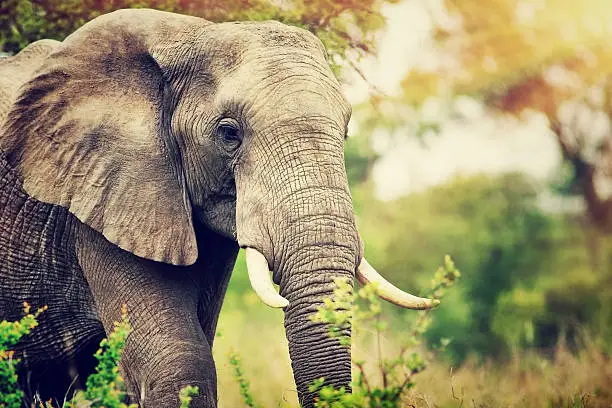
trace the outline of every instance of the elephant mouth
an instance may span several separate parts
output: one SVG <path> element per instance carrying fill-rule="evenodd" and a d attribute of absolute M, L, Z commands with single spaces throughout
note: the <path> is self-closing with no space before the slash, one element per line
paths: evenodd
<path fill-rule="evenodd" d="M 228 238 L 235 240 L 237 239 L 235 214 L 236 202 L 236 196 L 234 192 L 233 194 L 223 194 L 215 196 L 213 200 L 206 199 L 204 206 L 194 206 L 194 216 L 201 224 L 205 225 L 212 230 Z"/>

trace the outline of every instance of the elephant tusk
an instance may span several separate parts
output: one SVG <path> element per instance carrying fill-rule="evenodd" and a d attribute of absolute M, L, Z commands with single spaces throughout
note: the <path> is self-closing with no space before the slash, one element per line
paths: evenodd
<path fill-rule="evenodd" d="M 394 304 L 405 308 L 422 310 L 423 309 L 429 309 L 439 304 L 439 300 L 435 299 L 421 298 L 405 292 L 394 286 L 383 277 L 369 264 L 365 258 L 363 258 L 357 270 L 357 279 L 364 285 L 371 283 L 378 283 L 377 292 L 378 296 Z"/>
<path fill-rule="evenodd" d="M 274 308 L 282 308 L 289 305 L 289 301 L 277 293 L 271 279 L 268 263 L 264 255 L 257 250 L 249 247 L 245 249 L 246 255 L 246 260 L 249 279 L 253 289 L 262 301 L 267 305 Z"/>

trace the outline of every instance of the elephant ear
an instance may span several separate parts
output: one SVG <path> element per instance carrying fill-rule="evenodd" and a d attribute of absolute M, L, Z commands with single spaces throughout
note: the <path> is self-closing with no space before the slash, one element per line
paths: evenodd
<path fill-rule="evenodd" d="M 156 46 L 168 55 L 179 42 L 170 40 L 188 27 L 208 24 L 206 20 L 151 10 L 124 10 L 100 17 L 87 24 L 70 36 L 52 52 L 30 82 L 25 84 L 7 119 L 1 144 L 11 164 L 19 168 L 26 192 L 37 200 L 65 207 L 81 221 L 104 235 L 109 241 L 138 256 L 152 260 L 181 265 L 193 264 L 198 256 L 191 209 L 178 152 L 168 132 L 168 88 L 165 84 L 163 66 L 151 50 Z"/>

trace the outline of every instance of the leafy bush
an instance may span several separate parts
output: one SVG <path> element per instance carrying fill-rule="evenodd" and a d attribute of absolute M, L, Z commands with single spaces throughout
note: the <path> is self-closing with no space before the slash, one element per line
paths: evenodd
<path fill-rule="evenodd" d="M 196 386 L 186 386 L 180 390 L 179 395 L 180 404 L 180 408 L 189 408 L 191 401 L 192 397 L 197 396 L 199 392 L 198 387 Z"/>
<path fill-rule="evenodd" d="M 38 324 L 36 319 L 47 307 L 40 308 L 34 313 L 30 313 L 30 305 L 24 302 L 24 309 L 25 315 L 21 320 L 14 322 L 9 322 L 5 320 L 0 323 L 0 407 L 5 408 L 20 408 L 24 395 L 17 385 L 18 378 L 16 372 L 16 366 L 20 360 L 13 358 L 15 353 L 9 349 L 15 346 L 22 337 L 30 333 Z"/>
<path fill-rule="evenodd" d="M 399 406 L 407 391 L 415 385 L 414 376 L 426 369 L 427 363 L 425 359 L 417 350 L 423 335 L 432 323 L 431 310 L 420 311 L 410 333 L 396 357 L 390 359 L 382 357 L 381 348 L 381 337 L 388 327 L 388 322 L 383 319 L 381 301 L 377 294 L 377 284 L 366 285 L 351 295 L 351 284 L 344 280 L 338 280 L 333 299 L 326 299 L 323 306 L 311 317 L 313 321 L 328 324 L 330 337 L 339 339 L 340 344 L 350 347 L 350 338 L 343 334 L 352 316 L 353 324 L 353 331 L 356 335 L 359 330 L 374 330 L 378 348 L 378 374 L 381 380 L 381 386 L 374 385 L 373 375 L 366 372 L 364 361 L 352 361 L 359 372 L 351 385 L 352 393 L 343 388 L 336 389 L 332 386 L 324 386 L 324 377 L 316 381 L 310 387 L 311 392 L 318 392 L 318 399 L 315 404 L 315 408 L 394 408 Z M 446 289 L 453 285 L 461 275 L 450 257 L 446 255 L 444 265 L 437 269 L 431 282 L 430 297 L 439 300 L 444 294 Z M 444 347 L 449 344 L 449 340 L 441 339 Z"/>
<path fill-rule="evenodd" d="M 352 319 L 353 325 L 353 333 L 363 330 L 374 330 L 378 343 L 378 374 L 383 382 L 381 386 L 374 385 L 374 374 L 366 372 L 364 361 L 352 361 L 358 372 L 351 386 L 352 392 L 343 387 L 338 389 L 324 385 L 325 378 L 316 379 L 310 387 L 310 391 L 319 394 L 315 404 L 315 408 L 394 408 L 399 406 L 407 391 L 415 385 L 414 376 L 427 368 L 427 360 L 416 350 L 421 344 L 422 336 L 431 324 L 431 310 L 420 311 L 405 343 L 396 357 L 391 359 L 383 358 L 380 349 L 381 336 L 388 327 L 388 323 L 382 316 L 383 310 L 380 299 L 377 295 L 377 285 L 373 284 L 367 285 L 352 294 L 351 282 L 341 279 L 336 281 L 337 287 L 332 298 L 324 299 L 324 304 L 310 317 L 313 321 L 328 324 L 329 336 L 338 340 L 340 344 L 346 347 L 351 347 L 351 338 L 345 334 L 347 326 Z M 444 294 L 446 289 L 452 286 L 461 275 L 449 256 L 445 256 L 444 266 L 437 269 L 431 282 L 431 298 L 439 300 Z M 250 407 L 257 407 L 250 389 L 250 383 L 245 377 L 240 358 L 233 350 L 229 356 L 231 364 L 234 368 L 234 378 L 239 384 L 244 403 Z M 442 338 L 440 346 L 445 347 L 450 341 Z"/>
<path fill-rule="evenodd" d="M 132 330 L 128 320 L 127 309 L 124 304 L 120 323 L 115 321 L 115 326 L 108 338 L 101 341 L 100 347 L 95 354 L 98 364 L 94 373 L 89 376 L 86 382 L 86 389 L 78 392 L 64 407 L 73 408 L 85 406 L 93 408 L 137 408 L 137 404 L 124 404 L 125 393 L 123 380 L 119 373 L 118 365 L 127 337 Z M 0 408 L 21 408 L 24 395 L 17 385 L 18 379 L 16 372 L 16 365 L 20 360 L 13 358 L 14 352 L 10 350 L 24 336 L 29 334 L 38 324 L 36 319 L 47 307 L 40 308 L 34 313 L 30 313 L 30 304 L 24 303 L 25 316 L 21 320 L 14 322 L 0 321 Z M 180 408 L 188 408 L 192 397 L 198 395 L 198 387 L 192 386 L 186 386 L 179 392 Z M 51 402 L 40 403 L 40 408 L 52 408 Z"/>
<path fill-rule="evenodd" d="M 122 309 L 121 322 L 115 322 L 115 326 L 108 338 L 101 341 L 100 347 L 95 354 L 98 364 L 94 373 L 89 376 L 86 382 L 86 390 L 77 393 L 70 406 L 89 401 L 91 408 L 137 408 L 136 404 L 127 405 L 123 402 L 125 398 L 124 383 L 122 378 L 119 373 L 118 364 L 127 338 L 132 329 L 129 323 L 127 315 L 127 309 L 125 304 Z"/>

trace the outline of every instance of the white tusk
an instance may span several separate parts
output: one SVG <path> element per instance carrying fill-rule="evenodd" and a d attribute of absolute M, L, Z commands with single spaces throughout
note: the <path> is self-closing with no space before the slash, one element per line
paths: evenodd
<path fill-rule="evenodd" d="M 249 279 L 253 289 L 262 301 L 267 305 L 274 308 L 282 308 L 289 305 L 289 301 L 277 293 L 271 278 L 267 260 L 260 252 L 253 248 L 246 248 L 246 260 Z"/>
<path fill-rule="evenodd" d="M 363 258 L 357 270 L 357 279 L 364 285 L 371 283 L 378 283 L 377 292 L 378 296 L 394 304 L 405 308 L 414 309 L 429 309 L 439 304 L 439 300 L 418 297 L 403 291 L 393 285 L 383 277 L 369 264 L 365 258 Z"/>

